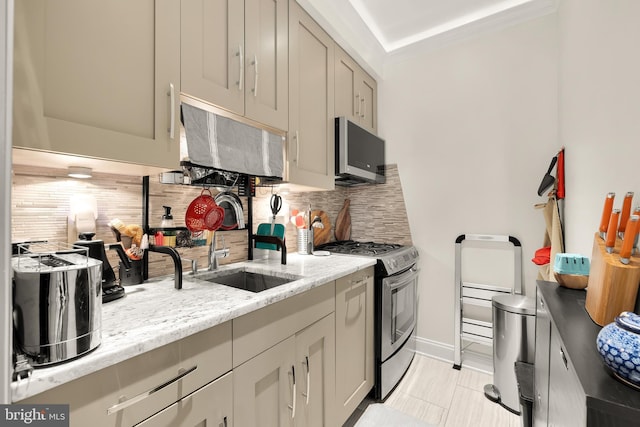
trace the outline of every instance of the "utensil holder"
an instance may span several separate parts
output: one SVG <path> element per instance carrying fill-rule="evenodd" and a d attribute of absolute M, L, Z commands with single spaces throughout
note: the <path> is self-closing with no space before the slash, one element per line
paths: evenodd
<path fill-rule="evenodd" d="M 640 258 L 632 256 L 628 265 L 620 262 L 619 255 L 621 244 L 621 239 L 617 239 L 613 253 L 608 253 L 605 249 L 605 241 L 596 233 L 594 239 L 590 273 L 588 281 L 585 307 L 592 320 L 598 325 L 603 326 L 614 321 L 615 317 L 624 311 L 633 311 L 636 303 L 636 299 L 640 282 Z"/>
<path fill-rule="evenodd" d="M 312 254 L 313 250 L 313 229 L 298 229 L 297 244 L 299 254 Z"/>

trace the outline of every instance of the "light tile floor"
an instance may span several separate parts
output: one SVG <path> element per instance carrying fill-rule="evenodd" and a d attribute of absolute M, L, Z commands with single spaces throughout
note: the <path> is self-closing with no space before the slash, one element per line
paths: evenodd
<path fill-rule="evenodd" d="M 521 427 L 520 418 L 499 405 L 484 397 L 483 386 L 492 383 L 492 375 L 462 367 L 459 371 L 452 368 L 452 364 L 421 355 L 417 353 L 406 375 L 384 403 L 398 410 L 431 424 L 441 427 Z M 345 425 L 352 427 L 371 401 L 365 401 Z"/>

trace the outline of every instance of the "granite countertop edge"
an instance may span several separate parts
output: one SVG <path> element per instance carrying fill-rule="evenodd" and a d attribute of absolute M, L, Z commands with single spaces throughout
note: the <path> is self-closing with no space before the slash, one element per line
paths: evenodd
<path fill-rule="evenodd" d="M 277 302 L 325 284 L 375 264 L 375 258 L 346 255 L 316 256 L 289 254 L 286 266 L 274 260 L 257 260 L 230 264 L 219 267 L 219 272 L 241 269 L 258 273 L 269 273 L 274 275 L 302 277 L 289 283 L 257 293 L 237 289 L 203 280 L 215 272 L 200 272 L 194 276 L 187 274 L 183 276 L 183 289 L 175 290 L 173 276 L 151 279 L 140 285 L 126 286 L 126 297 L 104 304 L 102 308 L 102 343 L 94 350 L 75 359 L 53 366 L 34 369 L 32 377 L 11 383 L 12 401 L 17 402 L 68 382 L 197 333 Z"/>

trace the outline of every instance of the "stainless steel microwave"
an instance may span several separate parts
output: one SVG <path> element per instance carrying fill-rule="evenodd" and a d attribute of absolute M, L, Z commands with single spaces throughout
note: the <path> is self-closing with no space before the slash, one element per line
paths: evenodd
<path fill-rule="evenodd" d="M 342 116 L 335 118 L 335 173 L 336 185 L 353 185 L 367 183 L 385 183 L 385 141 L 382 139 Z"/>

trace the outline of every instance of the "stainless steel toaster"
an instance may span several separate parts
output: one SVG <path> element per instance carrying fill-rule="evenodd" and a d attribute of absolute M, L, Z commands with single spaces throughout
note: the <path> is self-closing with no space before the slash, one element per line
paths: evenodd
<path fill-rule="evenodd" d="M 46 242 L 38 242 L 34 244 L 19 244 L 16 252 L 12 258 L 13 280 L 13 315 L 14 337 L 16 350 L 26 355 L 34 367 L 45 366 L 65 361 L 82 355 L 96 348 L 101 341 L 102 262 L 89 257 L 87 248 L 68 246 Z"/>

